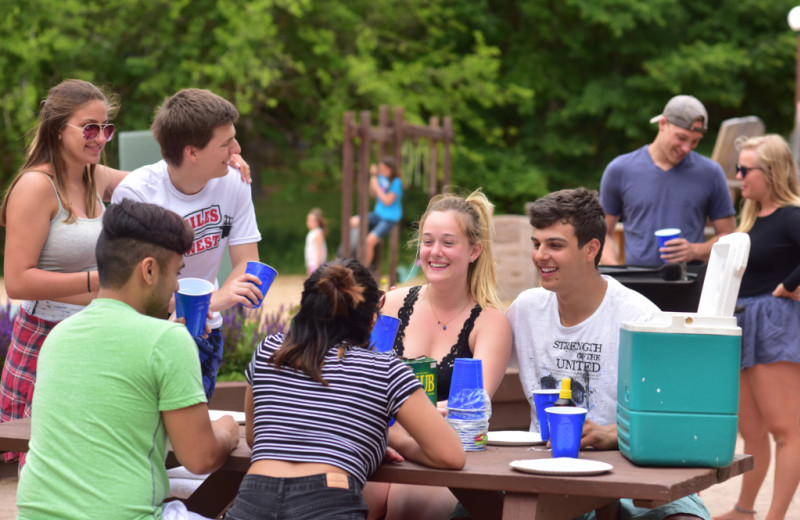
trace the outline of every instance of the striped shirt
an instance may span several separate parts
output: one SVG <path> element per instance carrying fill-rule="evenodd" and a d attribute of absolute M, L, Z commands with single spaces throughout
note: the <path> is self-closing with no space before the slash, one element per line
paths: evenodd
<path fill-rule="evenodd" d="M 255 439 L 251 462 L 264 459 L 331 464 L 344 470 L 363 484 L 381 462 L 386 448 L 388 423 L 408 397 L 421 386 L 411 370 L 400 360 L 389 354 L 378 353 L 357 347 L 347 347 L 345 355 L 337 360 L 338 348 L 331 348 L 325 358 L 321 375 L 329 386 L 314 381 L 306 374 L 287 367 L 278 370 L 267 360 L 282 344 L 284 335 L 276 334 L 266 338 L 258 347 L 246 372 L 247 379 L 253 389 L 255 409 L 254 424 Z"/>

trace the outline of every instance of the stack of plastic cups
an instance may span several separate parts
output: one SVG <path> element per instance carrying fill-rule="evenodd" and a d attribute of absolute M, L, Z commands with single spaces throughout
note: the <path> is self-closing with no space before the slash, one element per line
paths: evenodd
<path fill-rule="evenodd" d="M 453 427 L 460 437 L 465 451 L 479 451 L 485 449 L 490 411 L 483 383 L 482 360 L 467 358 L 457 358 L 454 363 L 448 403 L 447 421 Z"/>
<path fill-rule="evenodd" d="M 394 317 L 378 314 L 370 336 L 370 346 L 376 351 L 384 353 L 391 353 L 395 340 L 396 335 L 399 328 L 400 320 Z M 393 416 L 387 425 L 390 427 L 396 422 Z"/>

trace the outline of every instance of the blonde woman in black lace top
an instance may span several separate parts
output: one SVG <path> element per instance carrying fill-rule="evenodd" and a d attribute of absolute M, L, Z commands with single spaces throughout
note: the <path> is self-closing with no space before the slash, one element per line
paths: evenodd
<path fill-rule="evenodd" d="M 454 358 L 469 357 L 482 360 L 485 388 L 491 397 L 503 379 L 511 351 L 511 330 L 497 298 L 495 262 L 492 250 L 492 206 L 484 194 L 478 190 L 465 197 L 447 193 L 433 197 L 419 222 L 418 251 L 422 269 L 428 283 L 417 287 L 397 289 L 388 293 L 383 313 L 402 319 L 393 351 L 396 355 L 408 358 L 430 356 L 439 362 L 438 391 L 440 409 L 446 406 Z M 370 518 L 379 518 L 385 514 L 386 520 L 411 519 L 415 520 L 446 519 L 458 502 L 446 488 L 421 486 L 369 483 L 363 491 L 370 509 Z"/>

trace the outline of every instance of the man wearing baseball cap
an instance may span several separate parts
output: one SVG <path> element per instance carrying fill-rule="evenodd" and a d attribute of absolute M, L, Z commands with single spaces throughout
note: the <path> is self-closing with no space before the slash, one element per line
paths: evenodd
<path fill-rule="evenodd" d="M 600 191 L 601 201 L 606 215 L 607 229 L 606 247 L 602 256 L 602 264 L 617 264 L 613 237 L 615 225 L 621 218 L 625 224 L 625 263 L 631 265 L 660 265 L 662 261 L 673 262 L 708 261 L 712 245 L 720 236 L 735 231 L 735 212 L 721 165 L 693 151 L 708 128 L 708 114 L 702 103 L 691 95 L 678 95 L 669 100 L 661 114 L 651 119 L 651 123 L 658 123 L 658 133 L 653 142 L 635 151 L 615 158 L 607 167 L 603 174 Z M 663 228 L 680 228 L 680 237 L 667 242 L 660 250 L 654 232 Z M 704 229 L 708 217 L 716 233 L 712 239 L 705 241 Z"/>

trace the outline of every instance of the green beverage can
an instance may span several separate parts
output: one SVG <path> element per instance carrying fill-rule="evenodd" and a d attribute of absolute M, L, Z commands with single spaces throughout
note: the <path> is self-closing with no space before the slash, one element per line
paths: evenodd
<path fill-rule="evenodd" d="M 412 370 L 417 378 L 420 382 L 424 390 L 434 406 L 437 404 L 437 361 L 430 357 L 424 356 L 412 359 L 401 358 Z"/>

